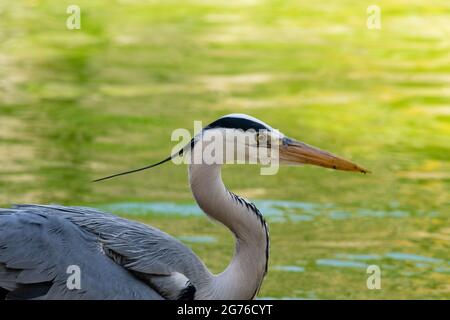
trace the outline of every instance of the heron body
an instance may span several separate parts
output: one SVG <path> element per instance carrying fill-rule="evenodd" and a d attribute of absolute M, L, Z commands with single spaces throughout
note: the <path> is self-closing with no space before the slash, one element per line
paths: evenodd
<path fill-rule="evenodd" d="M 227 268 L 220 274 L 212 274 L 194 252 L 178 240 L 158 229 L 91 208 L 50 205 L 18 205 L 9 209 L 0 209 L 0 298 L 14 299 L 251 299 L 255 297 L 267 272 L 269 253 L 269 237 L 267 224 L 258 209 L 249 201 L 227 190 L 221 179 L 221 164 L 191 163 L 189 167 L 189 182 L 194 197 L 201 209 L 211 218 L 220 222 L 235 235 L 235 254 Z M 280 159 L 287 163 L 309 163 L 342 170 L 366 172 L 365 170 L 343 159 L 280 135 L 276 137 L 280 143 Z M 199 143 L 207 131 L 246 129 L 264 130 L 269 134 L 275 135 L 273 129 L 259 120 L 248 116 L 232 114 L 219 119 L 205 128 L 182 152 L 191 154 L 206 147 Z M 68 271 L 73 265 L 79 269 L 80 285 L 76 289 L 69 285 L 70 275 Z"/>

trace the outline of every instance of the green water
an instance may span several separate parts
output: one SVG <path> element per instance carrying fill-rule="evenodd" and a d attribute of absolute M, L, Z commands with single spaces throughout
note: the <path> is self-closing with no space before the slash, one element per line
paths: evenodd
<path fill-rule="evenodd" d="M 377 1 L 382 11 L 382 30 L 368 30 L 366 24 L 368 3 L 359 1 L 235 1 L 167 0 L 75 1 L 81 8 L 81 30 L 66 30 L 66 8 L 73 1 L 0 1 L 0 203 L 7 206 L 13 203 L 57 203 L 103 207 L 121 205 L 114 211 L 158 227 L 180 238 L 195 250 L 215 273 L 223 270 L 233 253 L 232 237 L 226 230 L 203 217 L 193 204 L 184 167 L 167 164 L 152 171 L 95 184 L 88 181 L 118 171 L 148 164 L 167 156 L 174 144 L 170 139 L 173 128 L 193 129 L 193 120 L 202 120 L 205 124 L 222 115 L 234 112 L 247 113 L 263 120 L 288 135 L 351 159 L 374 172 L 370 176 L 309 167 L 285 167 L 276 176 L 261 176 L 256 166 L 226 166 L 222 175 L 228 188 L 255 201 L 269 222 L 271 241 L 270 268 L 259 297 L 316 299 L 331 298 L 450 298 L 450 159 L 450 3 L 446 1 Z M 382 290 L 368 290 L 366 266 L 376 264 L 382 269 Z"/>

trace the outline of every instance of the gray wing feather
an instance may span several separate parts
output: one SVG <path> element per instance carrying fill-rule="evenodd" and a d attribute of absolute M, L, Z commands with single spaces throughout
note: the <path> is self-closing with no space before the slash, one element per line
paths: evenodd
<path fill-rule="evenodd" d="M 13 209 L 0 210 L 0 286 L 9 291 L 9 298 L 64 299 L 161 299 L 162 297 L 151 288 L 140 281 L 129 272 L 102 253 L 100 245 L 96 237 L 62 217 L 37 210 L 32 210 L 28 207 L 20 207 Z M 69 276 L 66 272 L 69 265 L 75 265 L 79 267 L 81 272 L 81 289 L 69 290 L 66 284 Z"/>
<path fill-rule="evenodd" d="M 16 208 L 39 211 L 49 215 L 56 215 L 63 217 L 100 238 L 106 252 L 111 251 L 119 255 L 118 262 L 128 269 L 146 274 L 169 275 L 174 272 L 182 273 L 191 280 L 206 270 L 205 266 L 192 251 L 178 240 L 160 230 L 144 224 L 119 217 L 96 209 L 84 207 L 72 207 L 52 205 L 21 205 Z"/>
<path fill-rule="evenodd" d="M 96 209 L 83 207 L 71 207 L 52 205 L 18 205 L 16 209 L 44 214 L 50 216 L 56 216 L 67 219 L 84 230 L 98 238 L 106 255 L 125 268 L 129 270 L 161 293 L 159 289 L 163 284 L 161 280 L 167 278 L 165 291 L 171 287 L 178 292 L 190 286 L 197 287 L 202 281 L 206 281 L 210 275 L 205 266 L 192 251 L 176 239 L 160 230 L 138 222 L 128 220 Z M 180 286 L 179 280 L 173 282 L 173 278 L 178 279 L 178 273 L 184 275 L 190 282 Z M 176 287 L 171 283 L 177 283 Z M 171 298 L 177 294 L 171 294 Z"/>

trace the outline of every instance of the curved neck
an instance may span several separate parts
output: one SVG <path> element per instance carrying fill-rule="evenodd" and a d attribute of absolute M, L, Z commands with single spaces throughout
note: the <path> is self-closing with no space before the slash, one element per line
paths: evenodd
<path fill-rule="evenodd" d="M 197 289 L 196 299 L 252 299 L 258 291 L 267 270 L 269 243 L 267 226 L 262 216 L 254 205 L 228 191 L 222 182 L 220 165 L 190 164 L 189 169 L 190 186 L 194 196 L 201 209 L 210 217 L 222 223 L 235 235 L 236 245 L 234 257 L 228 267 L 221 273 L 212 277 L 210 282 Z"/>

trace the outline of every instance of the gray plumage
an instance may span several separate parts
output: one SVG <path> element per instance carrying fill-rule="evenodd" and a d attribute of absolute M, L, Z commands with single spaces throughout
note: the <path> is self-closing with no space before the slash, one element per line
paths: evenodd
<path fill-rule="evenodd" d="M 186 282 L 189 276 L 195 278 L 190 271 L 205 268 L 192 251 L 174 238 L 157 229 L 90 208 L 34 205 L 20 205 L 10 209 L 0 209 L 0 286 L 10 291 L 7 298 L 80 299 L 156 299 L 177 297 L 166 293 L 165 297 L 155 290 L 165 290 L 158 280 L 162 278 L 167 280 L 176 273 L 188 275 L 185 283 L 178 288 L 178 294 L 190 284 Z M 81 290 L 68 290 L 66 283 L 69 276 L 66 272 L 70 265 L 80 266 L 82 283 Z"/>

